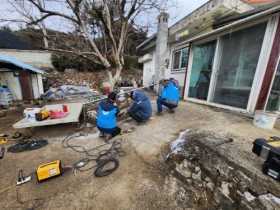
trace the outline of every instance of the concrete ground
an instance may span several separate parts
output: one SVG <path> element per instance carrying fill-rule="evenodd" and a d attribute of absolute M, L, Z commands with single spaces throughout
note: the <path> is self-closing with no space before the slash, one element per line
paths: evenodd
<path fill-rule="evenodd" d="M 65 164 L 72 164 L 87 156 L 83 154 L 75 152 L 71 149 L 62 147 L 62 140 L 69 134 L 73 133 L 75 125 L 64 125 L 43 127 L 36 130 L 35 139 L 45 136 L 49 136 L 49 144 L 41 149 L 19 153 L 6 153 L 5 158 L 0 160 L 1 175 L 0 182 L 0 208 L 10 208 L 67 209 L 187 209 L 189 201 L 184 200 L 185 189 L 183 184 L 176 180 L 168 170 L 165 163 L 165 158 L 168 152 L 169 143 L 177 138 L 180 131 L 190 129 L 195 132 L 203 132 L 210 135 L 205 141 L 216 143 L 222 142 L 230 137 L 234 139 L 232 143 L 220 145 L 220 150 L 234 158 L 239 162 L 254 170 L 257 175 L 266 177 L 261 173 L 261 160 L 252 153 L 252 143 L 257 137 L 280 136 L 280 131 L 275 129 L 269 130 L 258 128 L 252 125 L 252 119 L 236 113 L 182 101 L 173 115 L 164 110 L 164 116 L 157 116 L 146 125 L 138 126 L 132 121 L 119 123 L 122 128 L 136 126 L 136 131 L 116 137 L 112 141 L 121 138 L 122 148 L 125 152 L 124 156 L 118 158 L 120 165 L 116 172 L 106 177 L 98 178 L 93 175 L 94 169 L 84 172 L 67 171 L 61 176 L 40 183 L 36 182 L 36 176 L 32 174 L 32 181 L 18 187 L 13 186 L 7 190 L 2 191 L 16 182 L 19 169 L 23 169 L 25 175 L 35 171 L 37 166 L 55 160 L 60 160 Z M 70 144 L 80 145 L 88 149 L 104 144 L 104 140 L 98 137 L 98 133 L 94 133 L 84 137 L 78 137 L 71 140 Z M 9 124 L 17 117 L 9 116 L 9 118 L 0 118 L 0 126 L 4 127 L 5 131 L 9 131 Z M 151 96 L 153 107 L 156 111 L 155 97 Z"/>

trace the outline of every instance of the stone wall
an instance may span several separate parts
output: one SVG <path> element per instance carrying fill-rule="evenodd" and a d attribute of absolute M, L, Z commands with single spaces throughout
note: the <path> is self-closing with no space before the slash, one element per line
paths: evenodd
<path fill-rule="evenodd" d="M 169 163 L 173 171 L 174 176 L 180 179 L 184 183 L 188 193 L 185 200 L 189 201 L 189 208 L 202 209 L 222 209 L 226 210 L 235 209 L 249 210 L 254 209 L 280 209 L 280 183 L 265 175 L 258 176 L 253 172 L 243 167 L 242 168 L 242 163 L 229 158 L 226 154 L 222 154 L 212 146 L 208 145 L 205 141 L 201 141 L 195 136 L 190 136 L 184 143 L 184 150 L 179 154 L 174 154 L 169 157 Z"/>
<path fill-rule="evenodd" d="M 35 67 L 40 68 L 53 68 L 51 60 L 51 52 L 47 51 L 33 50 L 22 50 L 4 49 L 0 49 L 0 54 L 1 54 L 14 59 Z"/>

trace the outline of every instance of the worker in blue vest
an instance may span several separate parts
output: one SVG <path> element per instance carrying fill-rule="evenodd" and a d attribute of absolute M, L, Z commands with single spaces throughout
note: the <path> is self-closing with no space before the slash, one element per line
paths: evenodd
<path fill-rule="evenodd" d="M 146 124 L 147 120 L 151 117 L 152 113 L 152 108 L 149 99 L 144 93 L 135 91 L 132 91 L 128 94 L 130 94 L 130 97 L 133 101 L 133 103 L 127 112 L 129 116 L 138 122 L 140 126 L 141 125 Z"/>
<path fill-rule="evenodd" d="M 119 112 L 118 106 L 114 105 L 114 104 L 116 100 L 116 93 L 112 92 L 108 94 L 108 97 L 106 101 L 102 101 L 99 105 L 98 112 L 97 124 L 97 128 L 101 131 L 99 137 L 106 137 L 104 142 L 108 143 L 109 139 L 119 134 L 120 134 L 121 130 L 117 125 L 117 116 Z"/>
<path fill-rule="evenodd" d="M 162 86 L 161 96 L 157 98 L 157 115 L 161 115 L 163 114 L 162 111 L 163 111 L 162 106 L 166 106 L 170 111 L 170 113 L 174 113 L 174 109 L 178 106 L 179 100 L 179 82 L 173 78 L 169 78 L 171 79 L 165 79 L 160 81 L 160 83 Z"/>

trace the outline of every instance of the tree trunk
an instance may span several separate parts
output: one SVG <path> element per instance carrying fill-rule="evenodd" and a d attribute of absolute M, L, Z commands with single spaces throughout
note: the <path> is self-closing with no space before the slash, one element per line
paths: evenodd
<path fill-rule="evenodd" d="M 48 33 L 47 35 L 47 31 L 43 23 L 41 23 L 41 27 L 44 38 L 43 37 L 44 45 L 44 46 L 47 50 L 49 47 L 49 45 L 47 37 Z"/>
<path fill-rule="evenodd" d="M 115 86 L 117 83 L 120 77 L 122 69 L 122 66 L 118 67 L 116 70 L 116 74 L 113 76 L 111 71 L 107 70 L 107 74 L 109 81 L 110 87 L 110 91 L 114 91 Z"/>
<path fill-rule="evenodd" d="M 49 42 L 48 44 L 47 34 L 48 36 L 47 31 L 43 20 L 42 22 L 38 23 L 38 24 L 42 31 L 43 35 L 44 46 L 47 50 L 49 47 Z M 38 1 L 38 5 L 45 8 L 45 5 L 40 1 L 42 0 Z M 43 16 L 43 14 L 41 11 L 40 13 L 40 18 L 44 17 Z"/>

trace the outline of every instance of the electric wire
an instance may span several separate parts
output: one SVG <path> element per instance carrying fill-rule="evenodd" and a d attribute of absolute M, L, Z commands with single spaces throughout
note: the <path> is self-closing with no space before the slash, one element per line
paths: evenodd
<path fill-rule="evenodd" d="M 125 151 L 122 150 L 121 138 L 114 140 L 111 144 L 110 148 L 99 150 L 104 147 L 107 146 L 107 148 L 109 144 L 103 144 L 99 146 L 93 148 L 87 149 L 82 146 L 70 144 L 69 141 L 80 136 L 82 136 L 81 134 L 75 135 L 71 134 L 67 136 L 66 136 L 62 142 L 62 147 L 65 148 L 69 148 L 78 153 L 83 153 L 87 155 L 88 157 L 81 160 L 76 163 L 72 166 L 67 168 L 70 169 L 77 170 L 82 172 L 90 170 L 96 168 L 93 174 L 97 177 L 101 177 L 106 176 L 116 171 L 119 166 L 119 162 L 116 157 L 117 156 L 121 156 L 125 155 Z M 94 162 L 95 160 L 96 164 L 92 166 L 88 166 L 90 162 Z M 108 167 L 109 163 L 111 167 L 109 169 Z"/>
<path fill-rule="evenodd" d="M 16 184 L 13 184 L 5 188 L 0 191 L 0 194 L 16 186 Z"/>
<path fill-rule="evenodd" d="M 38 198 L 26 200 L 27 201 L 22 201 L 19 195 L 19 192 L 20 186 L 16 189 L 17 197 L 17 202 L 21 204 L 29 203 L 29 202 L 33 201 L 38 202 L 38 204 L 34 206 L 33 205 L 31 209 L 35 209 L 41 206 L 45 203 L 46 200 L 42 198 Z"/>
<path fill-rule="evenodd" d="M 36 150 L 41 148 L 47 145 L 48 144 L 48 140 L 45 138 L 43 138 L 39 140 L 26 140 L 14 145 L 8 147 L 8 152 L 17 153 L 30 150 Z"/>

